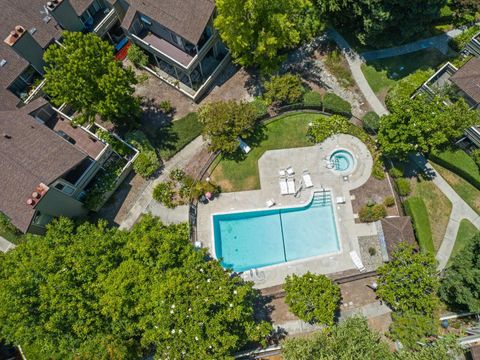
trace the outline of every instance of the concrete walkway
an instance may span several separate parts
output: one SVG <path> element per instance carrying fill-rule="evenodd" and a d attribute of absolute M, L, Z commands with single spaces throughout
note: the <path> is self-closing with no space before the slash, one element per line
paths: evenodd
<path fill-rule="evenodd" d="M 422 155 L 416 155 L 418 156 L 412 157 L 416 164 L 427 174 L 432 177 L 433 182 L 444 194 L 448 198 L 452 204 L 452 209 L 444 238 L 436 255 L 436 259 L 438 260 L 438 270 L 444 269 L 447 264 L 455 243 L 456 238 L 460 223 L 462 219 L 467 219 L 479 229 L 480 229 L 480 217 L 455 191 L 435 170 L 426 160 Z"/>
<path fill-rule="evenodd" d="M 168 176 L 171 170 L 178 168 L 183 168 L 192 158 L 196 154 L 201 150 L 205 143 L 201 135 L 199 136 L 173 157 L 165 163 L 160 175 L 155 179 L 151 181 L 132 207 L 127 215 L 120 225 L 120 229 L 130 229 L 142 214 L 147 213 L 151 213 L 159 218 L 166 223 L 179 223 L 188 221 L 188 206 L 179 206 L 174 209 L 170 209 L 155 201 L 152 196 L 154 187 L 159 183 L 164 181 L 168 181 Z"/>
<path fill-rule="evenodd" d="M 15 248 L 16 247 L 15 245 L 4 238 L 0 236 L 0 251 L 4 253 L 5 253 L 10 250 Z"/>
<path fill-rule="evenodd" d="M 449 47 L 448 44 L 451 39 L 461 34 L 462 30 L 458 29 L 454 29 L 443 34 L 409 43 L 400 46 L 361 53 L 360 56 L 364 61 L 368 61 L 402 55 L 410 53 L 429 48 L 435 48 L 446 55 L 449 51 Z"/>
<path fill-rule="evenodd" d="M 431 166 L 424 157 L 419 155 L 413 158 L 420 168 L 422 168 L 430 174 L 434 183 L 445 195 L 452 202 L 452 209 L 444 238 L 436 256 L 439 263 L 438 267 L 439 271 L 445 268 L 454 246 L 461 219 L 467 219 L 480 229 L 480 218 L 477 214 L 450 186 Z M 374 111 L 381 116 L 389 113 L 370 87 L 361 70 L 362 58 L 354 52 L 348 43 L 338 32 L 333 29 L 329 29 L 328 36 L 335 41 L 345 55 L 354 78 L 362 92 Z M 447 36 L 456 36 L 458 29 L 447 33 Z M 400 50 L 391 49 L 398 52 L 400 55 Z"/>
<path fill-rule="evenodd" d="M 347 60 L 354 79 L 373 111 L 380 115 L 388 114 L 387 110 L 382 103 L 377 97 L 369 85 L 361 69 L 362 60 L 358 54 L 353 50 L 345 39 L 334 29 L 329 29 L 327 33 L 328 37 L 335 41 Z"/>

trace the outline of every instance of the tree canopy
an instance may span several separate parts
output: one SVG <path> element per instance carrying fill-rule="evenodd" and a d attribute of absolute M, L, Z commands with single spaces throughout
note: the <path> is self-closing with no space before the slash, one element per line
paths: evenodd
<path fill-rule="evenodd" d="M 157 358 L 209 359 L 230 359 L 232 352 L 249 342 L 261 342 L 272 328 L 269 324 L 255 318 L 254 311 L 257 295 L 251 283 L 247 283 L 223 269 L 217 261 L 207 260 L 205 251 L 194 249 L 189 242 L 189 230 L 186 224 L 167 226 L 147 215 L 129 231 L 106 228 L 106 222 L 95 225 L 86 223 L 77 227 L 70 220 L 62 219 L 51 224 L 45 237 L 29 239 L 7 254 L 0 254 L 0 338 L 9 343 L 18 344 L 39 359 L 127 359 L 153 355 Z"/>
<path fill-rule="evenodd" d="M 316 8 L 311 0 L 278 0 L 274 1 L 268 0 L 216 0 L 217 14 L 214 23 L 222 39 L 231 51 L 234 61 L 243 66 L 258 66 L 265 70 L 270 70 L 278 65 L 282 58 L 279 54 L 280 50 L 298 45 L 302 41 L 310 39 L 318 32 L 322 25 Z"/>
<path fill-rule="evenodd" d="M 44 52 L 44 58 L 47 64 L 45 71 L 45 92 L 52 98 L 52 102 L 58 106 L 66 102 L 81 114 L 75 118 L 76 122 L 81 124 L 93 122 L 96 115 L 100 115 L 103 119 L 119 125 L 133 125 L 140 114 L 139 99 L 133 96 L 134 90 L 133 86 L 137 83 L 134 72 L 130 69 L 123 68 L 121 63 L 115 60 L 113 47 L 107 42 L 102 40 L 93 33 L 83 34 L 79 32 L 67 32 L 62 32 L 63 40 L 62 45 L 53 44 Z"/>
<path fill-rule="evenodd" d="M 209 103 L 203 106 L 199 111 L 199 121 L 204 124 L 203 131 L 203 135 L 207 138 L 210 143 L 210 147 L 212 151 L 221 151 L 226 154 L 234 153 L 238 149 L 239 143 L 236 137 L 246 137 L 253 132 L 257 117 L 257 110 L 252 104 L 242 102 L 238 103 L 233 100 L 221 101 Z"/>
<path fill-rule="evenodd" d="M 339 304 L 341 297 L 340 288 L 328 278 L 325 275 L 308 273 L 301 276 L 293 275 L 288 275 L 283 286 L 286 293 L 285 301 L 289 307 L 289 310 L 303 320 L 312 323 L 317 323 L 331 326 L 334 322 L 334 316 Z"/>
<path fill-rule="evenodd" d="M 478 115 L 475 110 L 471 110 L 462 98 L 449 106 L 442 97 L 436 97 L 431 100 L 425 95 L 421 94 L 412 99 L 408 98 L 392 104 L 391 109 L 392 113 L 381 118 L 378 136 L 378 141 L 384 153 L 404 160 L 409 153 L 419 152 L 427 154 L 448 144 L 450 140 L 456 139 L 463 135 L 464 129 L 478 122 Z"/>
<path fill-rule="evenodd" d="M 471 312 L 480 313 L 480 233 L 472 238 L 465 246 L 452 260 L 452 265 L 446 269 L 445 276 L 441 284 L 439 293 L 441 298 L 446 302 L 454 306 L 463 308 Z"/>

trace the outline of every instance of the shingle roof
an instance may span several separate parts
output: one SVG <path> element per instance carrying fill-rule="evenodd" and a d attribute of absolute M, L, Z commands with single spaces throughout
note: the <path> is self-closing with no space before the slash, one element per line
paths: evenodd
<path fill-rule="evenodd" d="M 128 30 L 137 11 L 151 18 L 172 31 L 181 36 L 193 44 L 197 44 L 215 8 L 214 0 L 131 0 L 129 9 L 121 25 Z"/>
<path fill-rule="evenodd" d="M 391 217 L 382 219 L 381 223 L 386 244 L 387 250 L 388 255 L 391 256 L 397 245 L 401 242 L 406 242 L 413 246 L 417 249 L 417 244 L 412 225 L 410 216 L 401 216 L 399 217 Z"/>
<path fill-rule="evenodd" d="M 34 213 L 34 208 L 26 204 L 27 199 L 40 183 L 50 184 L 84 159 L 86 155 L 42 124 L 36 121 L 24 111 L 20 110 L 0 112 L 0 210 L 8 216 L 14 225 L 24 232 L 28 229 Z"/>
<path fill-rule="evenodd" d="M 46 17 L 44 9 L 46 2 L 45 0 L 0 0 L 0 60 L 4 59 L 6 62 L 4 66 L 0 67 L 0 94 L 2 101 L 0 101 L 0 111 L 9 110 L 14 109 L 19 100 L 16 96 L 6 89 L 29 64 L 8 45 L 2 41 L 6 38 L 16 25 L 22 25 L 26 30 L 37 29 L 32 35 L 38 43 L 43 47 L 59 36 L 61 31 L 53 17 L 47 23 L 42 19 Z"/>
<path fill-rule="evenodd" d="M 90 5 L 93 1 L 94 0 L 70 0 L 70 4 L 71 4 L 75 11 L 79 16 L 83 14 L 83 13 Z"/>
<path fill-rule="evenodd" d="M 454 74 L 450 79 L 454 84 L 464 92 L 473 100 L 477 103 L 480 103 L 480 59 L 476 57 L 473 57 Z"/>

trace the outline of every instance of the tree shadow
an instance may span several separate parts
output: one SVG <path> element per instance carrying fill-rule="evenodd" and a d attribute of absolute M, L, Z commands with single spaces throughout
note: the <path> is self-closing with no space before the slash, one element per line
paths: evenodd
<path fill-rule="evenodd" d="M 259 146 L 261 142 L 267 139 L 266 128 L 264 124 L 257 124 L 252 134 L 248 138 L 243 139 L 252 149 Z M 248 154 L 246 154 L 238 147 L 236 151 L 232 153 L 228 154 L 222 154 L 223 158 L 237 162 L 241 162 L 241 161 L 245 160 Z"/>

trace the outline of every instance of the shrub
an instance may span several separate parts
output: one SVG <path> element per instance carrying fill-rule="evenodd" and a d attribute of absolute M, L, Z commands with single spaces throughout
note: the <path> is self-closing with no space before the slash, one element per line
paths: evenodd
<path fill-rule="evenodd" d="M 142 151 L 135 160 L 133 165 L 134 171 L 144 178 L 149 178 L 158 170 L 159 166 L 159 162 L 158 157 L 154 151 L 148 151 Z"/>
<path fill-rule="evenodd" d="M 471 156 L 474 161 L 479 168 L 480 168 L 480 149 L 475 149 L 471 152 Z"/>
<path fill-rule="evenodd" d="M 428 214 L 425 204 L 422 198 L 416 197 L 410 197 L 404 202 L 405 210 L 406 214 L 412 218 L 414 230 L 420 247 L 423 251 L 434 253 L 434 249 L 431 230 Z"/>
<path fill-rule="evenodd" d="M 397 190 L 400 196 L 408 196 L 411 192 L 411 186 L 409 180 L 408 180 L 404 178 L 397 178 L 395 181 L 397 188 Z"/>
<path fill-rule="evenodd" d="M 378 131 L 380 122 L 380 117 L 374 112 L 368 112 L 363 118 L 363 126 L 366 131 L 375 133 Z"/>
<path fill-rule="evenodd" d="M 308 91 L 304 94 L 303 99 L 303 104 L 307 106 L 316 106 L 321 107 L 322 105 L 322 98 L 321 94 L 315 91 Z"/>
<path fill-rule="evenodd" d="M 449 46 L 453 48 L 455 51 L 459 52 L 463 50 L 463 49 L 475 34 L 480 31 L 480 27 L 479 25 L 475 25 L 469 28 L 461 34 L 449 40 Z"/>
<path fill-rule="evenodd" d="M 395 200 L 393 196 L 389 196 L 387 197 L 383 200 L 383 202 L 384 206 L 389 207 L 391 207 L 395 205 Z"/>
<path fill-rule="evenodd" d="M 149 62 L 148 55 L 138 46 L 134 44 L 131 44 L 130 48 L 128 50 L 128 59 L 133 63 L 135 67 L 139 68 L 142 67 L 147 66 L 148 62 Z"/>
<path fill-rule="evenodd" d="M 431 69 L 427 70 L 418 70 L 415 72 L 396 82 L 394 86 L 388 91 L 385 101 L 388 109 L 391 110 L 393 109 L 395 103 L 411 97 L 413 93 L 435 72 Z"/>
<path fill-rule="evenodd" d="M 155 150 L 144 133 L 138 130 L 136 130 L 127 134 L 126 137 L 127 141 L 129 142 L 141 152 L 134 163 L 134 168 L 136 172 L 140 175 L 145 178 L 151 177 L 160 166 L 160 162 Z"/>
<path fill-rule="evenodd" d="M 284 289 L 286 293 L 285 301 L 289 307 L 290 311 L 301 319 L 310 323 L 318 323 L 330 326 L 334 324 L 334 315 L 339 303 L 341 296 L 339 286 L 324 275 L 318 275 L 308 272 L 301 277 L 295 274 L 287 276 L 285 280 Z"/>
<path fill-rule="evenodd" d="M 399 178 L 403 177 L 404 174 L 402 170 L 398 168 L 394 167 L 392 167 L 389 169 L 389 173 L 392 178 Z"/>
<path fill-rule="evenodd" d="M 390 335 L 393 339 L 398 340 L 407 348 L 419 348 L 418 341 L 423 341 L 426 337 L 434 335 L 437 333 L 438 324 L 435 317 L 426 314 L 409 311 L 411 312 L 400 313 L 396 312 L 392 313 L 392 318 L 393 322 L 390 327 Z"/>
<path fill-rule="evenodd" d="M 123 142 L 113 135 L 111 132 L 98 128 L 95 132 L 95 133 L 100 139 L 109 144 L 112 146 L 113 150 L 123 157 L 132 155 L 134 151 Z"/>
<path fill-rule="evenodd" d="M 15 234 L 19 233 L 19 230 L 12 224 L 10 220 L 4 213 L 0 212 L 0 231 L 13 233 Z"/>
<path fill-rule="evenodd" d="M 368 250 L 370 256 L 372 256 L 376 255 L 376 249 L 372 247 L 369 247 Z"/>
<path fill-rule="evenodd" d="M 182 181 L 186 178 L 186 176 L 185 172 L 181 169 L 176 168 L 171 171 L 169 175 L 170 180 L 181 182 Z"/>
<path fill-rule="evenodd" d="M 297 75 L 286 73 L 288 74 L 272 76 L 271 79 L 264 84 L 265 89 L 264 98 L 267 104 L 272 105 L 270 104 L 281 105 L 295 103 L 300 101 L 304 91 L 300 77 Z"/>
<path fill-rule="evenodd" d="M 252 106 L 256 109 L 257 113 L 257 118 L 261 118 L 265 117 L 268 113 L 268 107 L 265 102 L 265 101 L 260 98 L 255 98 L 251 103 Z"/>
<path fill-rule="evenodd" d="M 351 114 L 351 104 L 343 99 L 337 95 L 333 93 L 328 92 L 324 95 L 323 100 L 323 106 L 325 111 L 334 113 L 347 114 Z"/>
<path fill-rule="evenodd" d="M 169 114 L 169 113 L 173 112 L 174 108 L 170 101 L 169 100 L 165 100 L 160 102 L 159 107 L 165 114 Z"/>
<path fill-rule="evenodd" d="M 376 204 L 374 205 L 370 205 L 372 206 L 367 205 L 361 208 L 359 212 L 359 218 L 361 222 L 374 222 L 379 220 L 383 218 L 387 215 L 387 212 L 385 206 L 381 204 Z"/>
<path fill-rule="evenodd" d="M 167 207 L 169 208 L 173 208 L 176 206 L 173 201 L 173 200 L 175 193 L 173 189 L 174 185 L 173 182 L 169 181 L 167 182 L 163 182 L 156 185 L 153 191 L 153 199 L 163 204 Z"/>
<path fill-rule="evenodd" d="M 459 149 L 454 151 L 449 150 L 438 153 L 432 152 L 430 155 L 430 159 L 434 162 L 442 166 L 455 173 L 467 181 L 478 189 L 480 189 L 480 172 L 478 167 L 473 156 L 468 156 L 464 151 Z"/>

